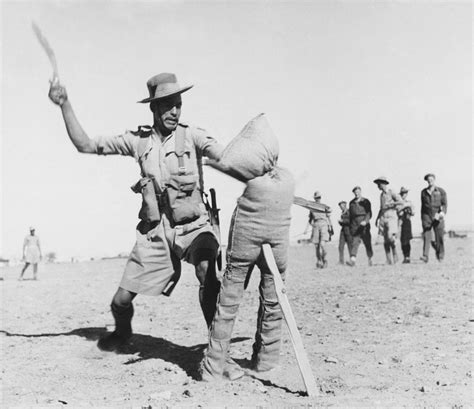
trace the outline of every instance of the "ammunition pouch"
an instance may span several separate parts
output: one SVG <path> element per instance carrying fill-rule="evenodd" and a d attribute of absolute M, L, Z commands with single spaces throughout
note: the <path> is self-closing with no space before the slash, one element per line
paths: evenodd
<path fill-rule="evenodd" d="M 142 177 L 135 185 L 130 188 L 136 193 L 140 193 L 142 196 L 142 205 L 138 217 L 142 220 L 149 223 L 159 222 L 161 218 L 160 210 L 154 184 L 154 178 L 150 177 Z"/>
<path fill-rule="evenodd" d="M 172 226 L 190 223 L 198 219 L 203 214 L 202 203 L 199 192 L 197 188 L 198 176 L 193 174 L 185 174 L 183 175 L 172 175 L 167 183 L 166 194 L 166 199 L 167 203 L 166 208 L 167 215 Z"/>

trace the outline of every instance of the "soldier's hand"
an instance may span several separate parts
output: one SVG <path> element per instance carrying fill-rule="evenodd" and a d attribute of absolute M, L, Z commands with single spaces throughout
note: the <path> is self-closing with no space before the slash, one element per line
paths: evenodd
<path fill-rule="evenodd" d="M 54 78 L 50 83 L 50 88 L 49 93 L 48 95 L 52 102 L 56 104 L 57 105 L 62 106 L 67 99 L 68 99 L 67 94 L 65 87 L 60 84 L 58 78 Z"/>
<path fill-rule="evenodd" d="M 147 232 L 146 237 L 147 235 L 147 240 L 152 241 L 156 241 L 156 240 L 159 236 L 159 225 L 158 225 L 152 229 L 151 230 Z"/>

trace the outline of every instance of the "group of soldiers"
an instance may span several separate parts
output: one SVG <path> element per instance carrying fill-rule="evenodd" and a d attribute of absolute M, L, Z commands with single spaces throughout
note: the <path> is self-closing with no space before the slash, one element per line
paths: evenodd
<path fill-rule="evenodd" d="M 413 203 L 407 198 L 409 190 L 403 186 L 398 193 L 390 189 L 388 179 L 382 176 L 374 180 L 380 192 L 380 208 L 375 221 L 375 225 L 378 229 L 378 235 L 382 236 L 387 264 L 394 264 L 399 261 L 396 244 L 399 236 L 403 257 L 402 263 L 411 263 L 411 241 L 413 237 L 411 219 L 415 212 Z M 341 215 L 338 222 L 341 227 L 339 239 L 339 264 L 355 266 L 359 245 L 363 242 L 368 258 L 368 266 L 372 265 L 373 252 L 370 225 L 372 214 L 371 202 L 362 196 L 361 186 L 355 186 L 352 191 L 355 196 L 349 203 L 342 201 L 338 204 L 341 210 Z M 445 225 L 444 221 L 447 210 L 447 196 L 445 190 L 436 185 L 436 177 L 432 172 L 423 177 L 428 186 L 421 191 L 421 216 L 423 232 L 423 253 L 421 261 L 428 263 L 430 247 L 434 248 L 437 260 L 442 262 L 445 253 L 443 240 Z M 309 218 L 309 224 L 312 228 L 311 242 L 315 244 L 316 252 L 316 268 L 324 268 L 328 266 L 327 253 L 325 246 L 330 239 L 334 232 L 330 217 L 330 212 L 310 211 Z M 321 193 L 317 190 L 314 194 L 314 202 L 321 203 Z M 345 263 L 344 253 L 346 245 L 349 251 L 350 259 Z"/>
<path fill-rule="evenodd" d="M 114 352 L 128 343 L 132 336 L 133 301 L 138 294 L 154 296 L 170 295 L 181 274 L 181 260 L 192 264 L 199 283 L 198 297 L 209 334 L 209 343 L 201 365 L 202 379 L 206 381 L 225 379 L 236 380 L 245 374 L 241 367 L 229 357 L 230 339 L 239 305 L 253 269 L 257 265 L 262 272 L 259 286 L 260 300 L 255 341 L 252 347 L 251 368 L 258 372 L 269 371 L 277 366 L 281 339 L 282 313 L 275 295 L 272 276 L 262 258 L 261 246 L 266 243 L 271 245 L 280 274 L 285 277 L 289 243 L 290 209 L 293 202 L 294 182 L 289 172 L 277 166 L 278 144 L 271 132 L 259 142 L 266 154 L 258 155 L 257 164 L 248 162 L 251 151 L 240 148 L 234 168 L 224 161 L 231 157 L 236 137 L 225 149 L 203 129 L 180 122 L 183 94 L 193 86 L 180 86 L 174 73 L 160 73 L 147 81 L 149 96 L 137 102 L 148 105 L 152 115 L 153 124 L 112 136 L 89 137 L 76 117 L 64 86 L 55 78 L 50 84 L 49 99 L 60 108 L 69 138 L 79 152 L 100 155 L 121 155 L 135 158 L 140 168 L 141 178 L 131 189 L 142 196 L 142 205 L 136 230 L 136 241 L 110 306 L 115 323 L 115 330 L 98 340 L 98 348 Z M 225 271 L 221 280 L 216 275 L 216 265 L 220 252 L 220 238 L 212 217 L 203 187 L 203 156 L 219 169 L 245 183 L 247 187 L 238 202 L 231 221 Z M 385 238 L 385 249 L 389 263 L 397 261 L 395 243 L 399 219 L 402 223 L 404 262 L 409 262 L 411 233 L 410 218 L 413 214 L 413 206 L 406 198 L 407 190 L 402 190 L 401 197 L 387 188 L 388 180 L 379 177 L 376 182 L 381 191 L 381 208 L 376 221 Z M 349 204 L 341 202 L 341 263 L 345 244 L 350 248 L 350 265 L 355 265 L 358 247 L 363 241 L 371 265 L 373 256 L 370 233 L 371 203 L 361 196 L 361 187 L 354 187 L 353 192 L 355 197 Z M 443 219 L 446 212 L 446 193 L 434 184 L 434 175 L 426 175 L 429 187 L 422 192 L 422 216 L 427 225 L 426 240 L 430 240 L 430 229 L 435 228 L 437 256 L 440 261 L 444 255 L 443 240 Z M 311 212 L 310 221 L 313 228 L 313 240 L 317 248 L 318 267 L 327 267 L 325 243 L 330 238 L 330 219 L 327 213 Z M 258 116 L 241 131 L 256 135 L 265 135 L 262 116 Z M 322 196 L 317 192 L 314 199 L 319 202 Z M 425 246 L 427 262 L 429 247 Z"/>

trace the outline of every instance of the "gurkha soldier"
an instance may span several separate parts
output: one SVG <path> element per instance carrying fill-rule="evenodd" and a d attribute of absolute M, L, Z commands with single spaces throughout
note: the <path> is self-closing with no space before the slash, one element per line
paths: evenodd
<path fill-rule="evenodd" d="M 348 251 L 350 256 L 351 243 L 352 241 L 350 230 L 350 219 L 349 210 L 347 207 L 347 201 L 342 201 L 338 203 L 341 210 L 341 214 L 340 218 L 338 222 L 341 227 L 338 250 L 339 250 L 339 264 L 343 265 L 345 264 L 344 255 L 344 250 L 347 244 Z"/>
<path fill-rule="evenodd" d="M 398 212 L 399 222 L 400 239 L 402 251 L 404 258 L 403 263 L 405 264 L 410 263 L 411 246 L 410 242 L 413 237 L 412 233 L 412 229 L 411 218 L 414 214 L 414 207 L 412 202 L 407 199 L 408 189 L 403 186 L 400 190 L 400 195 L 402 200 L 402 204 L 397 208 Z"/>
<path fill-rule="evenodd" d="M 384 177 L 379 177 L 373 181 L 381 192 L 380 199 L 380 209 L 375 222 L 376 227 L 380 223 L 381 232 L 382 232 L 384 240 L 384 247 L 386 255 L 387 264 L 394 264 L 398 262 L 398 257 L 396 249 L 396 242 L 398 235 L 398 220 L 397 209 L 402 203 L 401 197 L 388 188 L 389 181 Z"/>
<path fill-rule="evenodd" d="M 110 306 L 115 320 L 115 331 L 98 341 L 99 348 L 112 351 L 128 341 L 132 334 L 131 322 L 134 311 L 132 301 L 137 294 L 157 296 L 163 293 L 172 282 L 176 282 L 181 270 L 180 259 L 195 265 L 195 272 L 200 284 L 199 299 L 206 323 L 210 325 L 214 315 L 219 285 L 215 270 L 215 261 L 219 243 L 211 225 L 201 195 L 199 183 L 202 155 L 218 160 L 223 148 L 204 130 L 179 122 L 182 104 L 181 94 L 193 86 L 180 87 L 174 74 L 163 73 L 150 78 L 147 83 L 149 97 L 138 102 L 148 104 L 153 114 L 153 126 L 140 126 L 135 132 L 127 131 L 120 135 L 90 139 L 77 120 L 65 89 L 57 83 L 51 84 L 50 99 L 61 107 L 68 134 L 75 147 L 82 153 L 105 155 L 119 154 L 135 158 L 140 165 L 142 178 L 132 189 L 143 194 L 143 204 L 139 216 L 141 220 L 136 229 L 136 243 L 130 255 L 120 284 Z"/>
<path fill-rule="evenodd" d="M 327 252 L 325 247 L 327 242 L 330 241 L 331 237 L 333 234 L 333 229 L 329 214 L 329 212 L 319 212 L 310 210 L 309 214 L 308 227 L 312 227 L 311 242 L 315 245 L 316 259 L 316 268 L 326 268 L 328 265 L 327 257 Z M 321 192 L 315 191 L 313 198 L 316 203 L 321 203 Z M 306 234 L 307 229 L 305 231 Z"/>

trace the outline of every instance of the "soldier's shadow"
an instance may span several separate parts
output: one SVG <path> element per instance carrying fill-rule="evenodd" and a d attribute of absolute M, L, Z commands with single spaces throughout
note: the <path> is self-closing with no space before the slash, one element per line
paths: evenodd
<path fill-rule="evenodd" d="M 199 365 L 203 357 L 203 353 L 208 344 L 206 343 L 189 346 L 179 345 L 163 338 L 140 334 L 134 334 L 129 344 L 116 351 L 117 354 L 130 355 L 134 355 L 134 357 L 125 362 L 124 365 L 131 365 L 149 359 L 160 359 L 177 365 L 185 371 L 187 375 L 195 379 L 199 379 Z M 0 329 L 0 333 L 10 337 L 18 337 L 33 338 L 46 337 L 69 336 L 79 336 L 91 341 L 96 341 L 108 332 L 102 327 L 87 327 L 75 329 L 69 332 L 57 333 L 25 334 L 13 333 Z M 232 343 L 242 342 L 251 338 L 245 337 L 236 337 L 231 340 Z"/>

